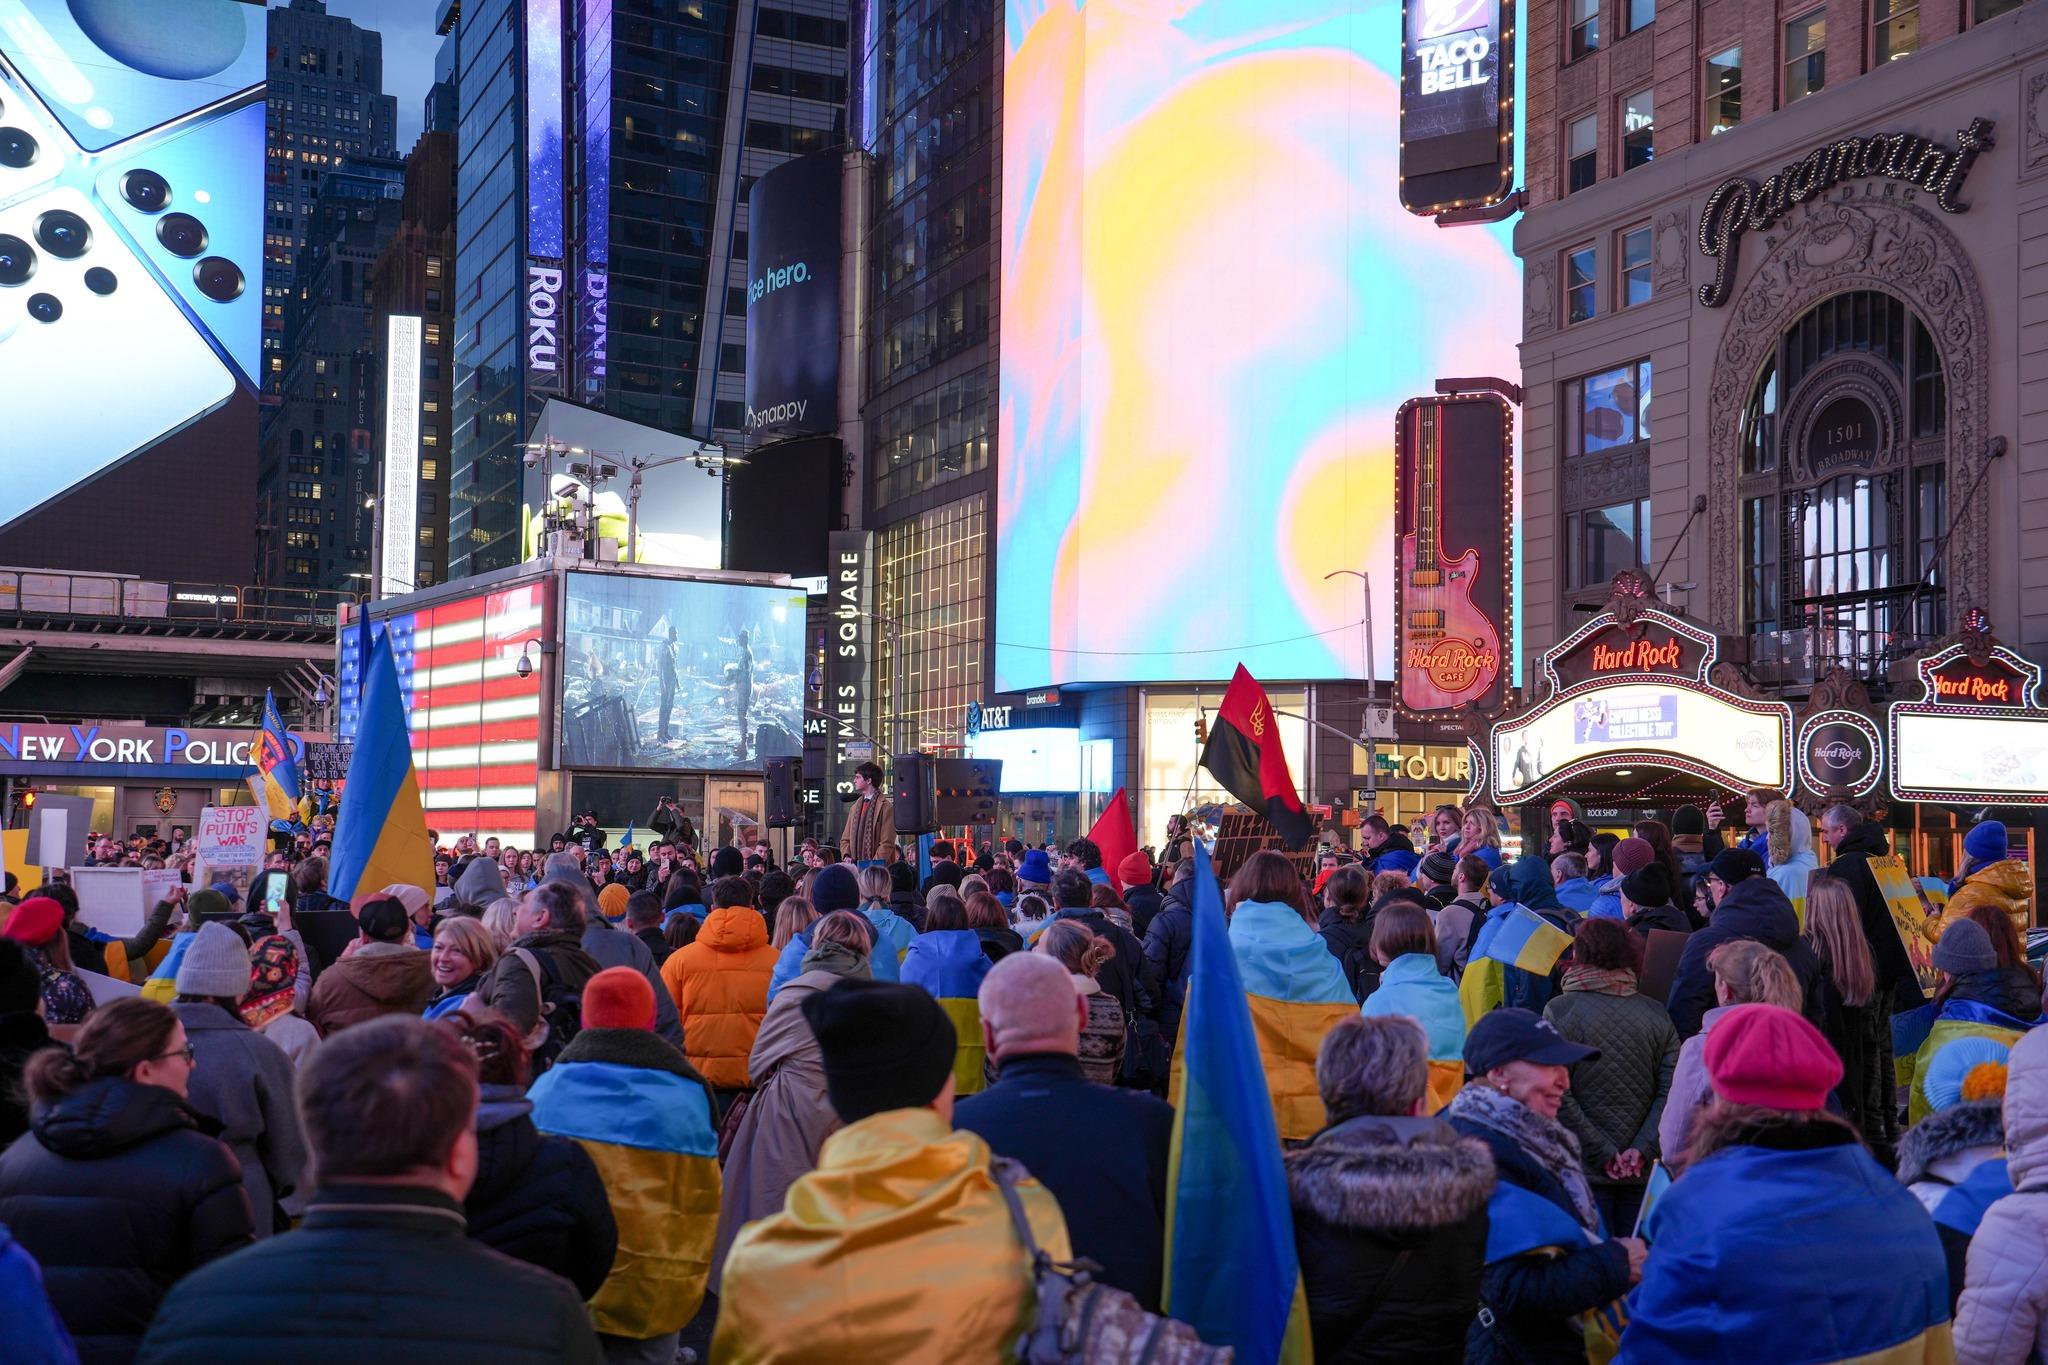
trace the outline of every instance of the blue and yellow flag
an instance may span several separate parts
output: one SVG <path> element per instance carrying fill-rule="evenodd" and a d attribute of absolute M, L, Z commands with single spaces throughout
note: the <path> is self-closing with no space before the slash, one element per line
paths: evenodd
<path fill-rule="evenodd" d="M 327 890 L 329 895 L 357 906 L 388 885 L 402 884 L 431 889 L 434 885 L 434 851 L 427 832 L 397 671 L 388 635 L 379 633 L 365 661 L 357 731 L 336 822 Z"/>
<path fill-rule="evenodd" d="M 1192 942 L 1182 1032 L 1183 1089 L 1175 1114 L 1168 1174 L 1166 1312 L 1192 1325 L 1206 1343 L 1232 1346 L 1245 1365 L 1309 1361 L 1310 1345 L 1280 1143 L 1245 989 L 1232 948 L 1207 845 L 1196 844 Z"/>
<path fill-rule="evenodd" d="M 299 818 L 298 806 L 302 793 L 299 773 L 286 728 L 275 705 L 273 693 L 267 688 L 261 727 L 252 755 L 255 767 L 246 779 L 258 806 L 266 809 L 267 819 L 294 824 Z"/>

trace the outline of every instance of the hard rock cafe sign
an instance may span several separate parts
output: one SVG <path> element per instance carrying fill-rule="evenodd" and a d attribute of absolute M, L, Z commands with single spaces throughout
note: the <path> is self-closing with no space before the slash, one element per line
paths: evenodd
<path fill-rule="evenodd" d="M 1846 137 L 1817 148 L 1760 182 L 1733 176 L 1714 187 L 1700 215 L 1697 240 L 1701 254 L 1716 262 L 1714 278 L 1697 293 L 1704 306 L 1721 306 L 1729 296 L 1744 234 L 1771 228 L 1794 206 L 1817 199 L 1837 184 L 1858 179 L 1889 179 L 1929 192 L 1939 210 L 1962 214 L 1969 206 L 1958 197 L 1976 157 L 1993 146 L 1993 121 L 1977 118 L 1955 133 L 1953 150 L 1913 134 L 1895 133 Z"/>

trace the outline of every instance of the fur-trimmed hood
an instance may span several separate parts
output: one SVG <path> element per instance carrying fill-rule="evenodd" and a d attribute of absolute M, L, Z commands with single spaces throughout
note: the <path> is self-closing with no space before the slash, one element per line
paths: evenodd
<path fill-rule="evenodd" d="M 1988 1100 L 1958 1105 L 1930 1115 L 1904 1133 L 1898 1145 L 1898 1179 L 1908 1186 L 1926 1178 L 1937 1162 L 1972 1148 L 1999 1148 L 2006 1144 L 2001 1100 Z"/>
<path fill-rule="evenodd" d="M 1486 1204 L 1496 1183 L 1494 1163 L 1485 1143 L 1458 1135 L 1448 1124 L 1436 1119 L 1365 1116 L 1325 1129 L 1308 1144 L 1285 1157 L 1292 1204 L 1334 1225 L 1381 1236 L 1402 1237 L 1423 1234 L 1464 1221 Z"/>

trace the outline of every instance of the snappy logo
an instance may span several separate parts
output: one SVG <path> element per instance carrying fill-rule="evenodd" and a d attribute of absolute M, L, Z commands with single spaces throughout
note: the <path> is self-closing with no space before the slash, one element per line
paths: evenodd
<path fill-rule="evenodd" d="M 747 424 L 750 430 L 795 421 L 801 421 L 808 406 L 808 399 L 789 402 L 760 409 L 748 408 L 747 413 Z"/>
<path fill-rule="evenodd" d="M 807 282 L 811 276 L 807 264 L 800 261 L 788 267 L 768 270 L 749 284 L 748 301 L 750 307 L 770 293 Z"/>

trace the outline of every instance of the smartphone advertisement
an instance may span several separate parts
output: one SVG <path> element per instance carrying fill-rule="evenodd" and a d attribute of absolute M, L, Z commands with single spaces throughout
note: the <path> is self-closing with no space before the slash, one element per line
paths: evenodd
<path fill-rule="evenodd" d="M 230 0 L 183 0 L 162 7 L 123 0 L 0 0 L 0 413 L 0 561 L 243 583 L 253 565 L 257 382 L 260 361 L 266 33 L 264 9 Z M 206 536 L 133 534 L 202 525 Z"/>

